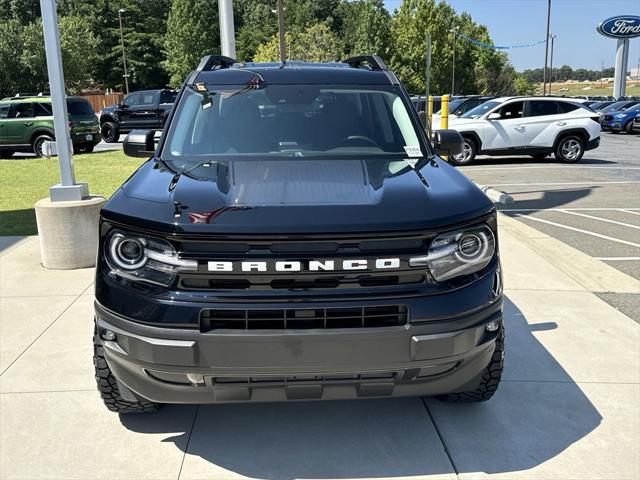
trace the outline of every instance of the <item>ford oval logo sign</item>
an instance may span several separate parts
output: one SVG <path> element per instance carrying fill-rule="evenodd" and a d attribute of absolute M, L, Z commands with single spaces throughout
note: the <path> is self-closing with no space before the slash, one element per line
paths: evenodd
<path fill-rule="evenodd" d="M 631 15 L 626 15 L 624 16 L 617 16 L 608 19 L 599 24 L 597 28 L 598 32 L 605 36 L 625 39 L 640 36 L 640 17 Z"/>

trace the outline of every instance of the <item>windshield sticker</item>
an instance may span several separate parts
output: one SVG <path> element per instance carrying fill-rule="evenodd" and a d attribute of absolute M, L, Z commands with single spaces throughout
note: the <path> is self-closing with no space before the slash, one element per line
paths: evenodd
<path fill-rule="evenodd" d="M 405 145 L 404 148 L 405 151 L 410 158 L 417 158 L 422 157 L 424 156 L 420 148 L 420 146 L 412 145 Z"/>
<path fill-rule="evenodd" d="M 415 168 L 415 167 L 418 162 L 418 160 L 416 159 L 405 159 L 406 163 L 410 165 L 414 170 Z"/>

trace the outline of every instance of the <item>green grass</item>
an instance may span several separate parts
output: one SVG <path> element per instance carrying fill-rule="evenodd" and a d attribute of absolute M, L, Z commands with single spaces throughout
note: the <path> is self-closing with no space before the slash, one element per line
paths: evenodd
<path fill-rule="evenodd" d="M 612 86 L 600 88 L 600 84 L 597 82 L 587 85 L 592 87 L 590 90 L 581 90 L 588 84 L 552 84 L 552 93 L 554 94 L 570 96 L 589 96 L 612 95 L 613 90 Z M 627 85 L 625 96 L 640 96 L 640 87 Z M 568 88 L 568 91 L 558 91 L 563 88 Z"/>
<path fill-rule="evenodd" d="M 0 236 L 9 235 L 33 235 L 37 233 L 34 205 L 38 200 L 48 196 L 50 186 L 60 182 L 57 158 L 47 159 L 27 158 L 15 153 L 14 158 L 0 161 L 0 177 L 2 181 L 0 188 Z M 73 157 L 77 182 L 88 182 L 90 194 L 108 197 L 131 175 L 143 160 L 127 157 L 119 150 L 105 152 L 77 155 Z"/>

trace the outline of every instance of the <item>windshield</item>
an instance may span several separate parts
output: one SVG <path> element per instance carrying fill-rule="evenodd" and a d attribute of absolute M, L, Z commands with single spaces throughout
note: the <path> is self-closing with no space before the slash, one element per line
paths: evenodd
<path fill-rule="evenodd" d="M 68 115 L 73 116 L 96 116 L 91 106 L 88 101 L 84 100 L 67 100 Z"/>
<path fill-rule="evenodd" d="M 494 101 L 488 101 L 470 110 L 461 116 L 461 118 L 467 118 L 476 119 L 482 116 L 489 111 L 496 107 L 500 105 L 500 102 Z"/>
<path fill-rule="evenodd" d="M 189 163 L 248 157 L 303 157 L 344 158 L 348 156 L 384 157 L 397 156 L 407 157 L 407 147 L 420 150 L 419 136 L 410 116 L 411 104 L 405 105 L 398 86 L 370 86 L 266 85 L 253 81 L 241 86 L 197 86 L 202 92 L 188 86 L 179 102 L 162 150 L 161 160 L 177 162 L 179 169 L 187 168 Z"/>
<path fill-rule="evenodd" d="M 606 113 L 611 111 L 624 110 L 628 103 L 627 101 L 619 101 L 621 102 L 616 102 L 600 110 L 601 112 Z"/>
<path fill-rule="evenodd" d="M 450 113 L 455 112 L 455 110 L 466 100 L 464 99 L 457 99 L 449 102 L 449 111 Z M 441 115 L 442 108 L 441 110 L 441 108 L 436 112 L 434 113 L 437 115 Z"/>

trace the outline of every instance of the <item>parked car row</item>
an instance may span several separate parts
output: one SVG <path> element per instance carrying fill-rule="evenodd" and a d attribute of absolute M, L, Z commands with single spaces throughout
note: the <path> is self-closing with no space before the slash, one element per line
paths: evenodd
<path fill-rule="evenodd" d="M 617 102 L 601 110 L 601 126 L 603 130 L 607 130 L 613 133 L 624 131 L 628 133 L 633 133 L 633 123 L 636 116 L 640 111 L 640 101 L 623 101 L 621 102 Z"/>
<path fill-rule="evenodd" d="M 39 157 L 43 156 L 43 143 L 55 139 L 54 123 L 51 102 L 51 98 L 43 95 L 19 95 L 0 100 L 0 158 L 9 158 L 16 152 L 24 152 L 33 153 Z M 88 101 L 81 97 L 67 97 L 68 119 L 74 153 L 85 153 L 92 152 L 96 144 L 100 143 L 101 137 L 98 120 L 93 109 Z"/>

